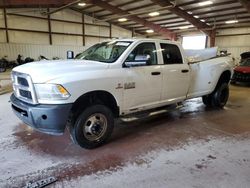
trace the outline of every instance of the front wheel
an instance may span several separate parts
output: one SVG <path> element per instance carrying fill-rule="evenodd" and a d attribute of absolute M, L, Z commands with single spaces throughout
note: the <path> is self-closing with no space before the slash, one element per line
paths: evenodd
<path fill-rule="evenodd" d="M 92 149 L 97 147 L 101 145 L 106 142 L 109 137 L 110 137 L 114 127 L 114 120 L 113 115 L 110 109 L 103 105 L 92 105 L 94 106 L 87 107 L 77 118 L 74 125 L 70 127 L 70 131 L 71 137 L 75 143 L 86 149 Z"/>

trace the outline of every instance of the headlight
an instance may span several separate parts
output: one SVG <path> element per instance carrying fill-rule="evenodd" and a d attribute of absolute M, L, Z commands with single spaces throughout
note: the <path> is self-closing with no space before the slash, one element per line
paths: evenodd
<path fill-rule="evenodd" d="M 35 86 L 36 93 L 38 100 L 64 100 L 69 98 L 70 97 L 70 93 L 62 86 L 58 84 L 34 84 Z"/>

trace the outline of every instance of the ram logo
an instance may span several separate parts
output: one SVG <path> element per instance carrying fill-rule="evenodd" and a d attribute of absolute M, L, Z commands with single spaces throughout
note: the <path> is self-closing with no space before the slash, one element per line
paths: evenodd
<path fill-rule="evenodd" d="M 124 85 L 124 89 L 131 89 L 135 88 L 135 82 L 131 82 L 129 83 L 125 83 Z"/>

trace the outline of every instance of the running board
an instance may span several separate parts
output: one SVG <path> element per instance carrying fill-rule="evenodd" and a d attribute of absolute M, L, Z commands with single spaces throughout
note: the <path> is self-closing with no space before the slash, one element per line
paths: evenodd
<path fill-rule="evenodd" d="M 127 122 L 134 121 L 139 119 L 148 117 L 153 116 L 164 113 L 172 111 L 180 108 L 184 106 L 183 105 L 180 101 L 180 103 L 165 106 L 152 109 L 140 112 L 138 112 L 126 115 L 121 117 L 120 119 L 125 122 Z"/>
<path fill-rule="evenodd" d="M 23 188 L 42 188 L 47 186 L 57 181 L 58 180 L 54 177 L 50 177 L 45 179 L 44 179 L 33 182 L 28 182 L 26 186 Z"/>

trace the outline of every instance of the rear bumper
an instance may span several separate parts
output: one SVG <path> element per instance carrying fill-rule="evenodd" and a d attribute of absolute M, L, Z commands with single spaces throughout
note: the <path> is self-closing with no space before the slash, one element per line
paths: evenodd
<path fill-rule="evenodd" d="M 36 129 L 41 132 L 49 134 L 58 135 L 63 134 L 65 129 L 69 114 L 72 104 L 49 105 L 40 104 L 38 105 L 34 105 L 26 103 L 16 98 L 14 94 L 12 94 L 11 97 L 12 108 L 14 112 L 17 116 L 20 119 L 26 124 Z"/>

